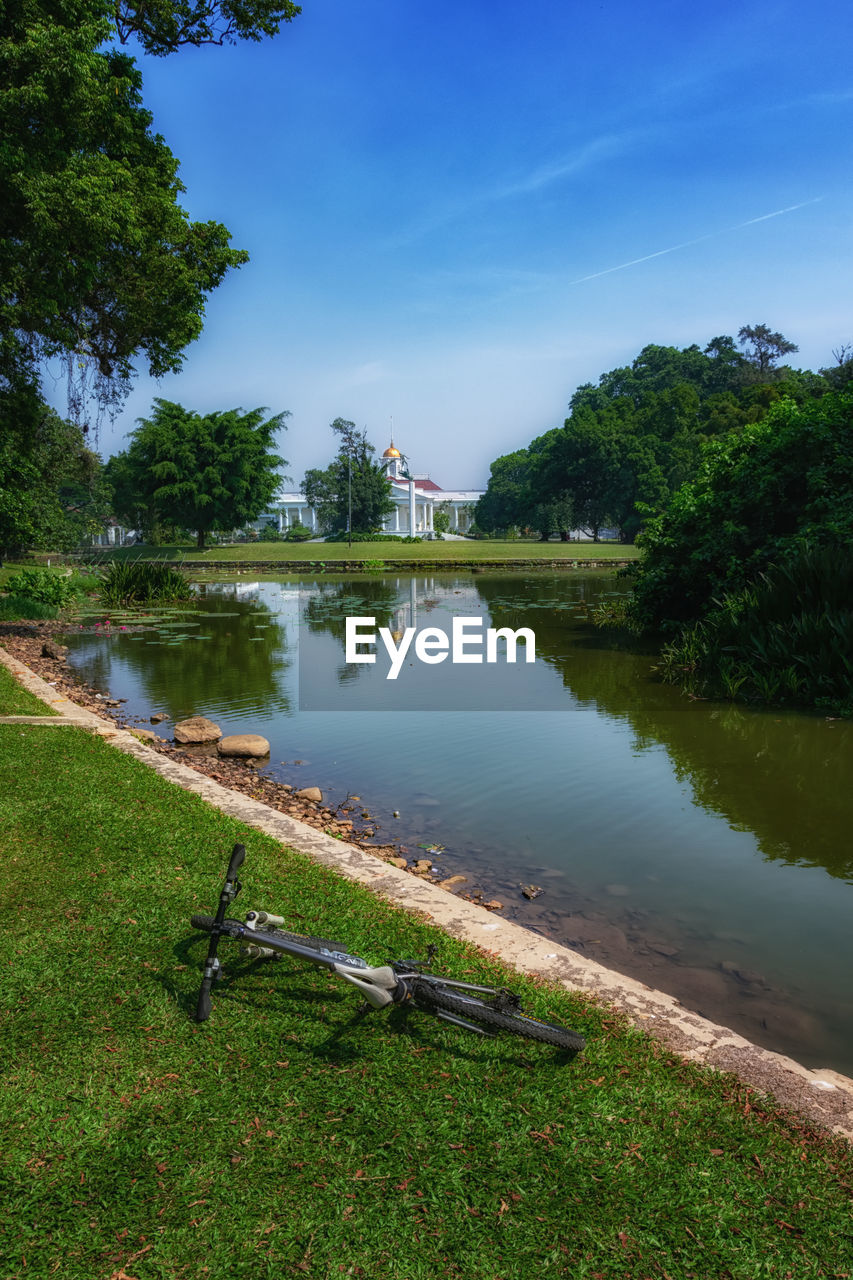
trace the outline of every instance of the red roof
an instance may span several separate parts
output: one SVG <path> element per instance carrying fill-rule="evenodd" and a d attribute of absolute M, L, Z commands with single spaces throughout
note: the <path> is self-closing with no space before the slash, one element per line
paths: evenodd
<path fill-rule="evenodd" d="M 417 490 L 429 491 L 444 492 L 439 486 L 429 479 L 421 480 L 415 479 L 415 486 Z M 395 484 L 408 489 L 409 481 L 402 478 L 397 478 L 389 476 L 388 478 L 391 484 Z"/>

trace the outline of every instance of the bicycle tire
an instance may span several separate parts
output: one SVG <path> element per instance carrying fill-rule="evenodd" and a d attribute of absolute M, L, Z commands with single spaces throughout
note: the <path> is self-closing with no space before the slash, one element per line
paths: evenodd
<path fill-rule="evenodd" d="M 289 932 L 276 927 L 264 926 L 259 932 L 268 935 L 273 935 L 292 942 L 316 949 L 325 948 L 329 950 L 346 950 L 343 944 L 316 937 L 301 935 Z M 215 917 L 204 915 L 194 915 L 191 920 L 192 927 L 207 932 L 211 932 L 215 923 Z M 245 930 L 243 941 L 250 943 L 253 939 L 253 931 L 248 929 L 244 922 L 227 919 L 223 922 L 225 926 L 236 926 Z"/>
<path fill-rule="evenodd" d="M 472 996 L 465 996 L 417 979 L 412 979 L 409 983 L 414 1001 L 427 1012 L 436 1013 L 441 1011 L 512 1034 L 568 1050 L 578 1052 L 586 1046 L 584 1036 L 558 1025 L 544 1022 L 520 1013 L 507 1013 L 480 999 Z"/>

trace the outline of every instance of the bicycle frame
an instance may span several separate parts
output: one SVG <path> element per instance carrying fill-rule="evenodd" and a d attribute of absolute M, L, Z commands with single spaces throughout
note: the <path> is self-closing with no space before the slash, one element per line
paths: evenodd
<path fill-rule="evenodd" d="M 285 954 L 304 959 L 329 970 L 358 989 L 371 1006 L 378 1009 L 405 998 L 406 991 L 399 992 L 400 981 L 391 965 L 372 967 L 360 957 L 326 948 L 313 948 L 266 932 L 258 923 L 258 916 L 265 915 L 264 924 L 284 924 L 284 919 L 265 913 L 248 912 L 241 937 L 252 939 L 247 948 L 247 954 L 263 958 L 264 954 Z"/>

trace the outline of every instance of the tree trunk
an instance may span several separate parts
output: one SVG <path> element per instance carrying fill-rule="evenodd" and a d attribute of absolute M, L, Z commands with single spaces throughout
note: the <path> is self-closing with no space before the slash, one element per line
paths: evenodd
<path fill-rule="evenodd" d="M 197 532 L 197 550 L 205 550 L 205 543 L 206 531 L 202 529 Z"/>

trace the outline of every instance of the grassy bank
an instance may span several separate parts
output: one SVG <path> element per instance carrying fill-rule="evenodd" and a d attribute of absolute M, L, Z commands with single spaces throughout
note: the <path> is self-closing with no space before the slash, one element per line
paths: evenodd
<path fill-rule="evenodd" d="M 636 558 L 638 554 L 636 547 L 614 543 L 575 543 L 520 541 L 435 541 L 411 544 L 379 540 L 369 543 L 357 543 L 350 547 L 345 543 L 320 543 L 254 542 L 229 546 L 215 546 L 201 553 L 191 545 L 119 548 L 109 553 L 109 559 L 159 559 L 191 563 L 218 562 L 272 562 L 316 564 L 322 562 L 377 560 L 435 564 L 438 568 L 442 562 L 472 564 L 528 560 L 534 563 L 546 561 L 627 560 Z"/>
<path fill-rule="evenodd" d="M 32 694 L 19 683 L 6 667 L 0 664 L 0 715 L 4 716 L 19 715 L 56 715 L 55 711 Z"/>
<path fill-rule="evenodd" d="M 5 856 L 0 902 L 12 926 L 0 936 L 0 1015 L 6 1052 L 0 1253 L 8 1280 L 61 1274 L 65 1280 L 172 1280 L 176 1277 L 377 1277 L 389 1280 L 662 1277 L 841 1277 L 850 1273 L 852 1159 L 848 1148 L 763 1109 L 735 1081 L 685 1064 L 586 999 L 510 977 L 531 1009 L 586 1033 L 588 1050 L 570 1063 L 545 1047 L 477 1039 L 402 1010 L 351 1023 L 358 998 L 324 974 L 287 962 L 269 967 L 230 962 L 209 1022 L 200 1028 L 191 1020 L 204 944 L 187 926 L 193 910 L 213 910 L 230 846 L 239 837 L 248 847 L 245 900 L 280 911 L 301 930 L 339 937 L 377 962 L 440 942 L 440 960 L 456 975 L 498 975 L 496 963 L 219 813 L 83 731 L 0 726 L 0 828 Z"/>

